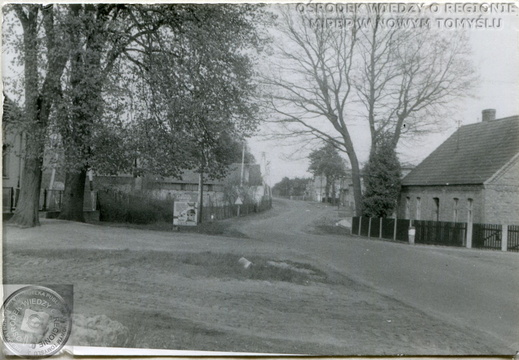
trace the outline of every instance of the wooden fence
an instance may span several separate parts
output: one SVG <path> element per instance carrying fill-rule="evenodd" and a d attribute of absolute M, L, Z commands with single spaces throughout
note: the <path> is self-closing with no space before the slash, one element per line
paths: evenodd
<path fill-rule="evenodd" d="M 63 190 L 59 190 L 41 189 L 39 199 L 39 211 L 60 211 L 62 206 L 63 194 Z M 11 187 L 3 187 L 3 212 L 13 212 L 16 208 L 19 193 L 19 189 L 15 189 Z M 90 209 L 93 203 L 95 206 L 95 199 L 92 200 L 90 194 L 85 194 L 85 205 Z"/>
<path fill-rule="evenodd" d="M 466 223 L 460 223 L 437 221 L 424 221 L 414 220 L 412 225 L 416 228 L 415 243 L 435 245 L 454 246 L 461 247 L 465 245 L 466 227 Z"/>
<path fill-rule="evenodd" d="M 410 241 L 409 229 L 414 229 L 414 243 L 421 244 L 461 247 L 470 247 L 482 249 L 519 252 L 519 225 L 481 224 L 472 224 L 472 231 L 469 231 L 467 223 L 462 223 L 384 218 L 353 217 L 351 232 L 355 235 L 398 241 Z M 468 238 L 472 232 L 471 239 Z"/>
<path fill-rule="evenodd" d="M 213 220 L 221 220 L 230 218 L 238 216 L 238 206 L 239 208 L 239 215 L 242 216 L 254 213 L 262 212 L 271 208 L 272 206 L 272 201 L 268 197 L 264 197 L 259 203 L 250 204 L 250 203 L 239 205 L 211 206 L 213 205 L 203 206 L 202 213 L 202 222 L 205 222 Z"/>
<path fill-rule="evenodd" d="M 408 241 L 408 231 L 410 223 L 410 220 L 403 219 L 385 218 L 354 217 L 353 217 L 352 220 L 352 234 L 363 236 L 387 239 L 398 241 Z"/>
<path fill-rule="evenodd" d="M 502 226 L 497 224 L 484 224 L 475 223 L 473 226 L 473 230 L 472 247 L 477 248 L 496 250 L 501 250 L 502 244 Z"/>
<path fill-rule="evenodd" d="M 508 251 L 517 252 L 519 252 L 519 225 L 509 225 L 508 228 Z"/>

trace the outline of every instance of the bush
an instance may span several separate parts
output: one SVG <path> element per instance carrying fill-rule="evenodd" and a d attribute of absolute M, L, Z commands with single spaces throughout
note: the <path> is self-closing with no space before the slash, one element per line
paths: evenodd
<path fill-rule="evenodd" d="M 162 200 L 154 199 L 144 195 L 132 195 L 124 193 L 107 190 L 101 190 L 98 195 L 100 212 L 100 220 L 108 222 L 125 222 L 137 224 L 148 224 L 163 221 L 172 223 L 173 219 L 173 210 L 172 201 L 168 200 Z"/>

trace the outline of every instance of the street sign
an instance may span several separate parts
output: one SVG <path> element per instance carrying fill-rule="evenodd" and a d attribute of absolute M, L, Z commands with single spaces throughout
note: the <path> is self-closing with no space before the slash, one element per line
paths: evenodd
<path fill-rule="evenodd" d="M 238 197 L 235 202 L 235 205 L 242 205 L 243 203 L 240 197 Z"/>

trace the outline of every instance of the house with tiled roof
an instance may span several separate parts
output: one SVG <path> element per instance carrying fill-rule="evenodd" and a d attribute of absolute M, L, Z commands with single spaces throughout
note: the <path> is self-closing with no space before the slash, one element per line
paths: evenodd
<path fill-rule="evenodd" d="M 399 217 L 409 219 L 460 222 L 507 224 L 519 224 L 519 116 L 495 119 L 495 109 L 487 109 L 482 112 L 482 122 L 462 126 L 403 179 L 399 208 Z"/>

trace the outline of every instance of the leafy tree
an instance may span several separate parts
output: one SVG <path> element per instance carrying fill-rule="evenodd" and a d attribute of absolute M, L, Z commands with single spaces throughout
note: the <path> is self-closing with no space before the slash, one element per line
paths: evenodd
<path fill-rule="evenodd" d="M 330 196 L 330 189 L 333 196 L 333 202 L 335 202 L 336 184 L 336 180 L 337 180 L 346 175 L 346 168 L 344 160 L 339 154 L 336 147 L 328 142 L 324 146 L 310 153 L 309 157 L 310 161 L 309 170 L 315 176 L 324 176 L 326 181 L 325 186 L 325 195 L 327 200 Z"/>
<path fill-rule="evenodd" d="M 254 132 L 259 122 L 254 69 L 255 59 L 253 55 L 261 50 L 264 40 L 258 29 L 265 16 L 260 6 L 255 5 L 237 6 L 225 5 L 198 5 L 183 7 L 189 20 L 182 23 L 179 35 L 175 26 L 168 29 L 176 36 L 170 36 L 167 41 L 160 42 L 158 51 L 150 51 L 138 62 L 144 65 L 138 67 L 146 81 L 143 94 L 148 105 L 137 121 L 146 132 L 137 145 L 148 166 L 155 162 L 152 158 L 157 150 L 166 157 L 176 158 L 181 153 L 182 163 L 176 162 L 177 168 L 164 169 L 174 176 L 185 168 L 195 169 L 200 175 L 199 200 L 201 204 L 204 176 L 215 178 L 224 176 L 232 159 L 236 141 L 240 142 Z M 150 134 L 158 138 L 170 138 L 169 142 L 152 142 L 153 150 L 147 142 Z M 177 148 L 170 149 L 171 144 Z"/>
<path fill-rule="evenodd" d="M 88 169 L 93 167 L 101 158 L 99 153 L 94 155 L 94 151 L 103 149 L 102 141 L 96 147 L 95 140 L 106 140 L 106 136 L 115 135 L 103 126 L 104 100 L 107 81 L 116 66 L 121 66 L 121 57 L 126 57 L 131 46 L 139 47 L 139 42 L 162 26 L 161 18 L 153 17 L 153 10 L 146 6 L 128 6 L 120 4 L 72 4 L 65 6 L 69 8 L 68 16 L 63 19 L 71 28 L 70 63 L 64 78 L 64 95 L 61 99 L 58 126 L 64 147 L 66 175 L 62 209 L 60 215 L 61 219 L 83 221 L 84 186 Z M 132 162 L 113 162 L 108 164 L 117 169 Z M 101 161 L 105 166 L 107 161 Z"/>
<path fill-rule="evenodd" d="M 305 178 L 299 178 L 289 179 L 288 177 L 284 177 L 281 181 L 274 185 L 272 189 L 273 194 L 280 196 L 302 196 L 306 194 L 306 188 L 307 184 L 311 181 L 311 179 Z"/>
<path fill-rule="evenodd" d="M 295 196 L 303 196 L 307 194 L 307 186 L 311 179 L 307 178 L 297 178 L 297 177 L 292 180 L 292 195 Z"/>
<path fill-rule="evenodd" d="M 363 215 L 371 217 L 387 217 L 391 216 L 396 208 L 401 185 L 401 169 L 399 161 L 393 145 L 393 141 L 390 136 L 380 140 L 378 146 L 371 153 L 368 162 L 364 168 L 365 191 L 363 201 Z"/>
<path fill-rule="evenodd" d="M 55 103 L 56 95 L 61 93 L 59 83 L 68 58 L 67 45 L 69 41 L 68 29 L 57 22 L 55 18 L 61 15 L 55 5 L 44 6 L 40 4 L 13 4 L 3 8 L 5 15 L 15 15 L 5 17 L 8 26 L 14 28 L 20 23 L 22 28 L 21 41 L 17 42 L 18 31 L 8 31 L 7 39 L 18 51 L 19 61 L 23 66 L 23 92 L 24 106 L 22 119 L 17 126 L 25 135 L 25 148 L 22 155 L 23 163 L 21 189 L 16 210 L 10 222 L 23 227 L 30 227 L 39 225 L 38 213 L 44 150 L 50 116 Z"/>
<path fill-rule="evenodd" d="M 185 168 L 199 168 L 202 183 L 204 172 L 213 177 L 222 177 L 235 149 L 229 147 L 234 141 L 251 133 L 257 124 L 255 106 L 250 100 L 254 87 L 252 83 L 252 61 L 246 50 L 260 42 L 251 16 L 255 6 L 242 7 L 187 5 L 143 6 L 92 4 L 68 4 L 69 14 L 63 21 L 71 25 L 70 62 L 64 77 L 64 95 L 61 100 L 58 124 L 66 157 L 66 174 L 64 198 L 60 219 L 83 221 L 84 184 L 88 168 L 110 173 L 129 169 L 137 158 L 142 165 L 140 171 L 164 175 L 179 175 Z M 111 102 L 126 98 L 128 94 L 116 94 L 112 90 L 137 79 L 144 93 L 137 106 L 144 105 L 144 113 L 130 115 L 138 118 L 133 131 L 124 121 L 117 123 L 108 118 Z"/>

